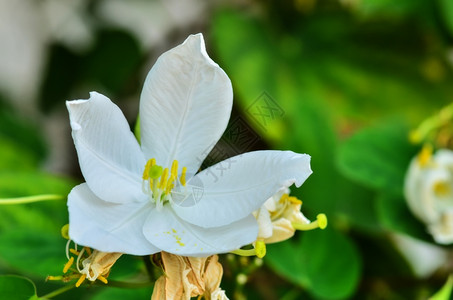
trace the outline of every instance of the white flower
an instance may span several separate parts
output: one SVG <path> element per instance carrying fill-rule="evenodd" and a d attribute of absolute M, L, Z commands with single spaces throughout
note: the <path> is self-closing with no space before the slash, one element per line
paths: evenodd
<path fill-rule="evenodd" d="M 259 229 L 258 234 L 258 239 L 264 240 L 264 243 L 274 243 L 283 241 L 292 237 L 296 230 L 309 230 L 319 228 L 324 229 L 327 225 L 327 217 L 323 214 L 319 214 L 316 221 L 311 222 L 305 217 L 301 211 L 302 201 L 293 196 L 289 196 L 290 190 L 286 187 L 284 187 L 266 201 L 261 207 L 261 208 L 253 213 L 258 222 Z"/>
<path fill-rule="evenodd" d="M 159 58 L 147 77 L 142 91 L 140 104 L 141 146 L 136 140 L 119 108 L 103 95 L 92 92 L 89 100 L 67 101 L 73 136 L 82 172 L 86 182 L 74 188 L 68 198 L 70 229 L 69 236 L 77 243 L 105 252 L 117 252 L 138 255 L 145 255 L 163 251 L 186 256 L 206 256 L 211 254 L 228 252 L 255 241 L 257 237 L 258 227 L 252 212 L 257 209 L 271 196 L 283 187 L 293 185 L 300 186 L 311 173 L 308 155 L 285 151 L 259 151 L 242 154 L 197 173 L 203 160 L 221 136 L 227 125 L 232 106 L 232 89 L 230 80 L 221 68 L 208 57 L 201 33 L 189 37 L 184 43 L 165 53 Z"/>
<path fill-rule="evenodd" d="M 438 150 L 433 156 L 431 147 L 424 147 L 418 156 L 412 160 L 406 175 L 404 191 L 408 205 L 414 215 L 426 224 L 430 233 L 436 242 L 442 244 L 448 244 L 453 242 L 453 151 L 445 149 Z"/>

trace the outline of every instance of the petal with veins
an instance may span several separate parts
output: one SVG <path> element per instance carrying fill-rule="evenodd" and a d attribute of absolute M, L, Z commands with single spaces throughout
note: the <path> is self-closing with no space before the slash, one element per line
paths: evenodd
<path fill-rule="evenodd" d="M 235 156 L 208 168 L 196 175 L 192 180 L 199 180 L 202 191 L 202 197 L 193 196 L 184 200 L 184 204 L 174 203 L 173 208 L 179 217 L 195 225 L 207 228 L 227 225 L 245 217 L 262 206 L 266 200 L 272 196 L 283 187 L 287 187 L 294 184 L 298 187 L 307 179 L 312 172 L 310 168 L 310 156 L 305 154 L 298 154 L 291 151 L 255 151 Z"/>
<path fill-rule="evenodd" d="M 257 236 L 258 228 L 255 218 L 251 215 L 227 226 L 206 229 L 188 223 L 181 219 L 175 214 L 170 205 L 165 205 L 161 211 L 153 210 L 147 219 L 142 232 L 151 243 L 164 250 L 171 253 L 184 256 L 192 256 L 196 257 L 228 252 L 255 241 Z"/>
<path fill-rule="evenodd" d="M 232 88 L 230 80 L 223 70 L 209 58 L 206 52 L 203 38 L 201 34 L 197 34 L 188 37 L 183 44 L 161 55 L 147 76 L 141 96 L 140 107 L 140 127 L 142 148 L 146 158 L 156 158 L 157 164 L 169 168 L 173 160 L 178 159 L 180 166 L 186 166 L 188 174 L 195 174 L 203 161 L 223 133 L 227 125 L 232 106 Z"/>
<path fill-rule="evenodd" d="M 131 131 L 127 122 L 119 108 L 106 97 L 100 94 L 92 92 L 89 100 L 78 100 L 66 102 L 70 118 L 74 142 L 76 147 L 80 165 L 83 175 L 90 189 L 99 197 L 105 201 L 119 203 L 125 203 L 133 201 L 140 201 L 144 198 L 141 189 L 141 177 L 145 163 L 144 157 L 136 140 Z"/>
<path fill-rule="evenodd" d="M 140 230 L 145 222 L 151 210 L 153 210 L 150 203 L 134 203 L 121 204 L 105 202 L 94 195 L 86 183 L 74 187 L 68 196 L 69 218 L 70 225 L 69 232 L 70 238 L 76 242 L 104 252 L 117 252 L 126 253 L 134 255 L 146 255 L 155 253 L 160 251 L 160 249 L 151 244 L 145 237 Z"/>

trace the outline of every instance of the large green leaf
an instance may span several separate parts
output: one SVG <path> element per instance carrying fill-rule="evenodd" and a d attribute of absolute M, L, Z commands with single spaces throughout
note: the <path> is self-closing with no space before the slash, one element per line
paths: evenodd
<path fill-rule="evenodd" d="M 89 299 L 94 300 L 114 300 L 133 299 L 142 300 L 140 299 L 146 300 L 150 299 L 152 294 L 152 288 L 129 289 L 109 288 L 105 288 L 93 297 Z"/>
<path fill-rule="evenodd" d="M 409 210 L 405 199 L 401 196 L 396 196 L 383 193 L 376 200 L 376 209 L 380 222 L 386 229 L 403 233 L 410 235 L 416 238 L 432 242 L 432 239 L 426 231 L 426 227 L 421 222 L 417 220 Z"/>
<path fill-rule="evenodd" d="M 12 275 L 0 275 L 0 299 L 11 300 L 37 300 L 39 299 L 36 294 L 36 288 L 33 282 L 28 279 L 24 277 Z"/>
<path fill-rule="evenodd" d="M 429 300 L 447 300 L 451 299 L 452 292 L 453 286 L 453 275 L 450 275 L 447 281 L 441 289 L 431 297 L 430 296 Z"/>
<path fill-rule="evenodd" d="M 341 299 L 350 296 L 356 289 L 360 276 L 361 263 L 359 255 L 356 249 L 347 237 L 331 229 L 321 231 L 305 232 L 299 240 L 292 239 L 281 243 L 268 245 L 268 253 L 265 259 L 274 270 L 284 277 L 296 284 L 306 289 L 317 298 L 330 299 Z"/>
<path fill-rule="evenodd" d="M 346 176 L 369 187 L 399 195 L 402 194 L 404 177 L 410 161 L 417 149 L 410 144 L 407 137 L 409 132 L 406 127 L 398 122 L 387 122 L 375 127 L 367 128 L 359 131 L 352 136 L 340 147 L 338 157 L 338 166 L 340 171 Z"/>

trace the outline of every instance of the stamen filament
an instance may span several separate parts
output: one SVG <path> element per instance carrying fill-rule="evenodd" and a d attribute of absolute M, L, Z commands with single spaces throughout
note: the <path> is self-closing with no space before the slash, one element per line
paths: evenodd
<path fill-rule="evenodd" d="M 318 214 L 317 219 L 317 220 L 307 224 L 293 222 L 292 225 L 294 229 L 299 230 L 305 231 L 312 230 L 317 228 L 324 229 L 327 227 L 327 218 L 325 214 Z"/>
<path fill-rule="evenodd" d="M 260 239 L 256 241 L 255 246 L 253 249 L 237 249 L 233 251 L 229 252 L 235 254 L 242 256 L 257 256 L 258 258 L 262 258 L 265 256 L 266 252 L 266 247 L 264 241 Z"/>

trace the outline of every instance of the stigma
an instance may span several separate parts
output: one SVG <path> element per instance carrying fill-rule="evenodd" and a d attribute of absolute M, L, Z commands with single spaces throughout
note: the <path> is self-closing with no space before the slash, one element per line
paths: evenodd
<path fill-rule="evenodd" d="M 142 189 L 144 193 L 148 195 L 151 202 L 156 204 L 156 208 L 160 211 L 166 202 L 172 202 L 172 190 L 179 184 L 184 187 L 186 186 L 186 176 L 187 168 L 183 167 L 179 176 L 178 175 L 178 161 L 174 160 L 170 169 L 157 165 L 155 158 L 153 158 L 148 160 L 145 166 L 142 178 Z"/>

